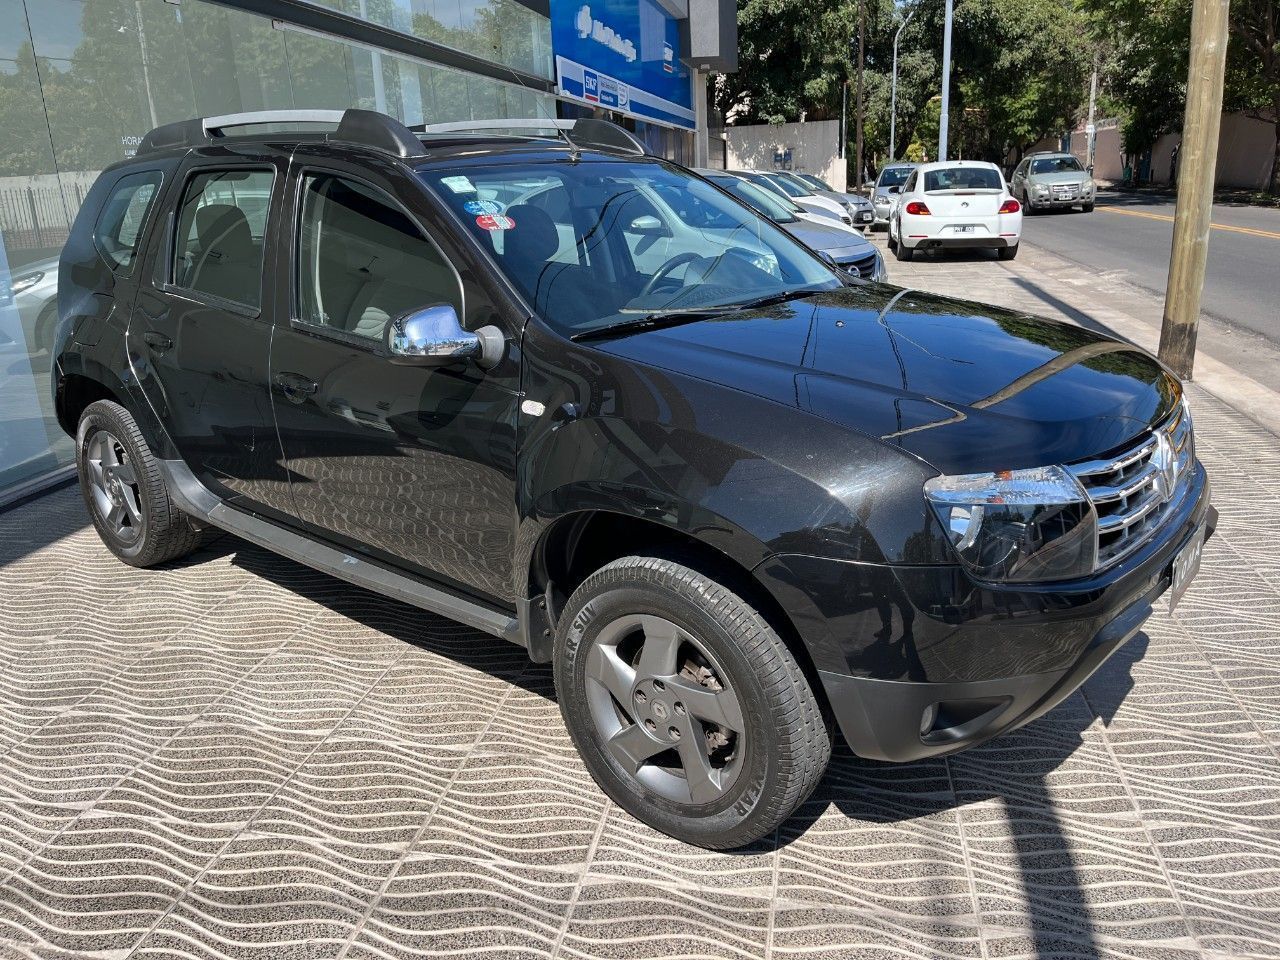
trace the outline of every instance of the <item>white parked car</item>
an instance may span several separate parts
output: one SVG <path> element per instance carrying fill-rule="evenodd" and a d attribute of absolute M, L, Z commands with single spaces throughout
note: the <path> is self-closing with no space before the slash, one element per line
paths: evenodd
<path fill-rule="evenodd" d="M 916 249 L 953 248 L 995 248 L 1001 260 L 1012 260 L 1017 254 L 1022 225 L 1022 205 L 1010 193 L 1000 169 L 995 164 L 978 161 L 947 161 L 923 164 L 914 169 L 901 188 L 890 188 L 895 200 L 890 215 L 888 245 L 900 261 L 910 260 Z"/>
<path fill-rule="evenodd" d="M 853 226 L 853 218 L 851 210 L 841 202 L 818 195 L 811 189 L 791 179 L 769 171 L 739 170 L 731 172 L 794 202 L 810 212 L 835 220 L 848 226 Z"/>

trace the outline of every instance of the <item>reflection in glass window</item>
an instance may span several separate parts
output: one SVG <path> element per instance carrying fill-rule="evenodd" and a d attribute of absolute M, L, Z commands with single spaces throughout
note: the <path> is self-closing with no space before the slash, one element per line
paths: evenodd
<path fill-rule="evenodd" d="M 141 228 L 161 180 L 159 171 L 149 171 L 122 178 L 108 198 L 95 226 L 95 240 L 99 251 L 119 267 L 128 270 L 136 254 Z"/>
<path fill-rule="evenodd" d="M 305 177 L 297 254 L 300 319 L 304 322 L 379 341 L 389 321 L 424 306 L 447 303 L 462 317 L 461 295 L 456 275 L 432 242 L 427 239 L 403 211 L 367 185 L 335 176 L 318 174 Z"/>
<path fill-rule="evenodd" d="M 260 306 L 261 296 L 265 228 L 274 175 L 270 170 L 224 170 L 196 174 L 188 182 L 180 209 L 174 281 L 180 287 L 254 307 Z"/>

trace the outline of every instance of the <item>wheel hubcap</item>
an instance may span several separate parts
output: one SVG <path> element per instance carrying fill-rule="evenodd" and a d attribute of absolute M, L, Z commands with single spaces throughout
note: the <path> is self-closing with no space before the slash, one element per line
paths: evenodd
<path fill-rule="evenodd" d="M 136 472 L 122 443 L 109 431 L 98 431 L 88 442 L 85 456 L 92 502 L 103 524 L 121 541 L 127 543 L 135 543 L 142 534 L 143 519 Z"/>
<path fill-rule="evenodd" d="M 745 746 L 745 726 L 738 695 L 728 683 L 724 671 L 703 644 L 677 624 L 658 616 L 630 615 L 607 625 L 588 652 L 586 693 L 594 723 L 608 752 L 632 778 L 649 790 L 674 801 L 692 805 L 715 802 L 732 786 L 742 765 Z"/>

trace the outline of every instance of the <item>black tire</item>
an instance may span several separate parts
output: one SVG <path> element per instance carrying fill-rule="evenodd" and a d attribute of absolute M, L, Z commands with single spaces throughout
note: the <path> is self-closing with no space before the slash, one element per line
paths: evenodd
<path fill-rule="evenodd" d="M 1082 213 L 1089 213 L 1093 212 L 1094 208 L 1094 203 L 1087 203 L 1082 205 Z"/>
<path fill-rule="evenodd" d="M 913 259 L 914 249 L 910 247 L 900 240 L 894 245 L 894 253 L 897 260 L 903 262 L 909 262 Z"/>
<path fill-rule="evenodd" d="M 90 404 L 82 414 L 77 434 L 77 464 L 81 490 L 89 515 L 106 547 L 120 560 L 137 567 L 149 567 L 187 555 L 199 547 L 206 537 L 174 504 L 168 494 L 154 458 L 130 413 L 116 402 L 103 400 Z M 94 453 L 111 448 L 117 463 L 107 465 Z M 97 477 L 106 470 L 116 481 L 99 484 Z M 123 511 L 118 520 L 114 519 L 116 509 Z"/>
<path fill-rule="evenodd" d="M 998 248 L 997 253 L 1001 261 L 1010 261 L 1016 258 L 1020 244 L 1013 244 L 1015 245 Z"/>
<path fill-rule="evenodd" d="M 898 244 L 894 237 L 893 232 L 892 225 L 888 224 L 886 227 L 886 239 L 887 247 L 890 252 L 897 252 Z"/>
<path fill-rule="evenodd" d="M 813 689 L 790 650 L 758 610 L 739 594 L 689 566 L 661 557 L 627 556 L 604 566 L 579 585 L 559 617 L 554 658 L 557 695 L 568 730 L 594 779 L 613 800 L 638 819 L 671 836 L 709 849 L 735 849 L 772 833 L 813 791 L 830 761 L 831 737 Z M 705 721 L 706 707 L 730 698 L 737 709 L 723 712 L 734 718 L 723 725 Z M 655 641 L 650 624 L 675 628 L 675 637 Z M 688 756 L 705 759 L 702 777 L 690 773 Z M 657 664 L 668 647 L 673 651 L 669 664 L 648 672 L 643 664 Z M 646 733 L 643 718 L 671 728 Z M 694 781 L 703 785 L 701 798 L 696 797 Z M 618 757 L 632 757 L 631 770 Z M 610 674 L 612 688 L 599 677 Z M 649 659 L 651 642 L 659 652 Z M 618 749 L 624 740 L 635 749 Z"/>

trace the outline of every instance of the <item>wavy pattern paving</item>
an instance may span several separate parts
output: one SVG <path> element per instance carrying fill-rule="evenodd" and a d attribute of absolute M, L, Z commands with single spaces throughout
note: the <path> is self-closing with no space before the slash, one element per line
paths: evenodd
<path fill-rule="evenodd" d="M 1197 392 L 1193 402 L 1223 521 L 1198 580 L 1174 618 L 1162 611 L 1076 695 L 1029 729 L 951 759 L 892 767 L 858 760 L 841 747 L 820 789 L 774 837 L 745 852 L 713 853 L 682 845 L 639 824 L 606 800 L 587 775 L 560 721 L 549 669 L 528 664 L 520 650 L 418 610 L 380 599 L 228 538 L 172 569 L 139 572 L 115 562 L 97 543 L 73 489 L 0 515 L 0 957 L 396 958 L 405 957 L 1028 958 L 1162 960 L 1280 957 L 1280 554 L 1280 453 L 1271 439 Z"/>

